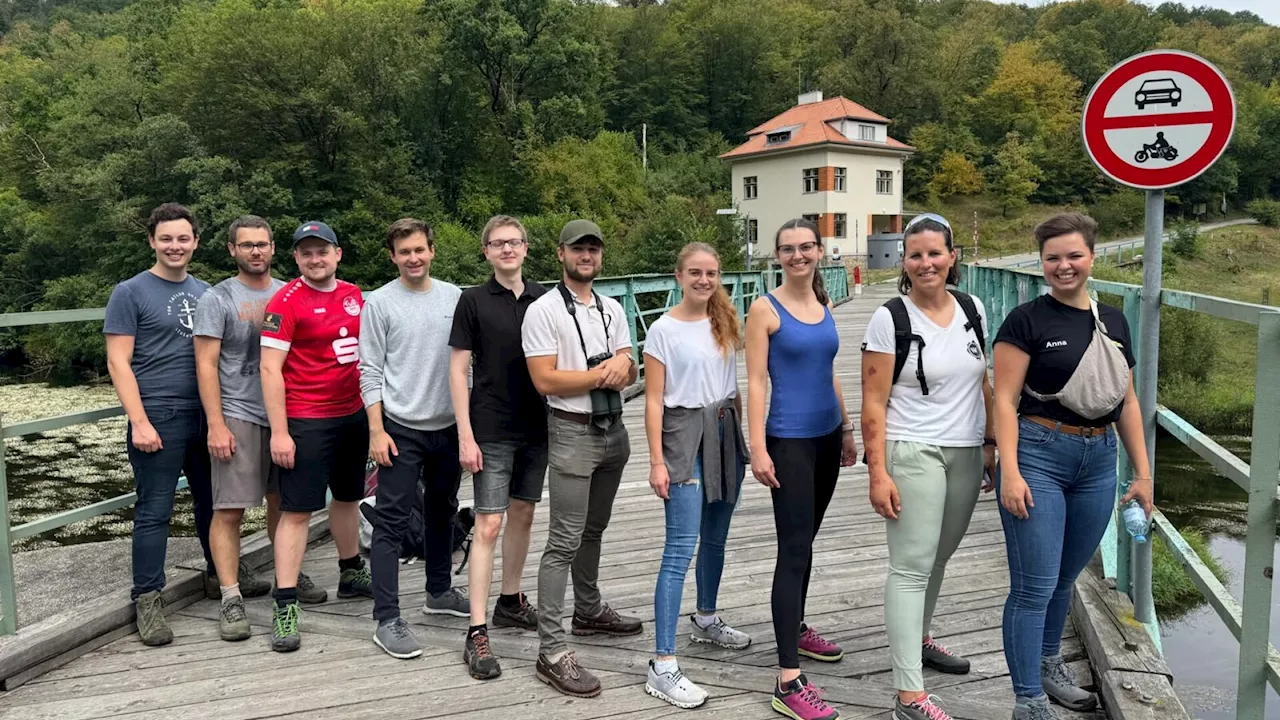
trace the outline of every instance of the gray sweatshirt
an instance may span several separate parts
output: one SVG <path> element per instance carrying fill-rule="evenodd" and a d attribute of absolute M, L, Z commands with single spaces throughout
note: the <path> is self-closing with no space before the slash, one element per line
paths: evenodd
<path fill-rule="evenodd" d="M 455 310 L 461 291 L 457 286 L 437 279 L 431 280 L 431 289 L 426 292 L 412 292 L 397 279 L 368 294 L 363 307 L 359 340 L 361 391 L 366 408 L 381 401 L 384 416 L 404 426 L 419 430 L 441 430 L 455 423 L 449 385 L 449 363 L 451 351 L 448 342 Z"/>

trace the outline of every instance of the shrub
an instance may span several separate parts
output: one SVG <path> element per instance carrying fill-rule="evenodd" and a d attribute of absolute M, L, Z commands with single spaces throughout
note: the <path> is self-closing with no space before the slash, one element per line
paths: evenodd
<path fill-rule="evenodd" d="M 1175 221 L 1170 228 L 1170 248 L 1172 253 L 1187 259 L 1195 259 L 1201 256 L 1204 244 L 1199 232 L 1199 225 L 1193 221 Z"/>
<path fill-rule="evenodd" d="M 1140 192 L 1132 190 L 1121 190 L 1100 199 L 1089 208 L 1089 214 L 1098 222 L 1102 233 L 1111 233 L 1142 228 L 1145 216 L 1145 196 Z"/>
<path fill-rule="evenodd" d="M 1204 602 L 1199 590 L 1186 573 L 1181 563 L 1161 537 L 1152 538 L 1152 591 L 1156 609 L 1162 620 L 1171 620 L 1181 616 L 1198 607 Z M 1227 582 L 1228 574 L 1217 557 L 1211 553 L 1206 539 L 1198 530 L 1188 529 L 1180 532 L 1184 539 L 1221 582 Z"/>
<path fill-rule="evenodd" d="M 1250 202 L 1246 207 L 1246 212 L 1252 217 L 1264 225 L 1271 227 L 1280 227 L 1280 200 L 1260 199 Z"/>
<path fill-rule="evenodd" d="M 1159 373 L 1161 378 L 1179 375 L 1201 383 L 1206 382 L 1214 365 L 1221 342 L 1219 328 L 1211 316 L 1179 308 L 1165 307 L 1161 309 L 1160 328 Z"/>

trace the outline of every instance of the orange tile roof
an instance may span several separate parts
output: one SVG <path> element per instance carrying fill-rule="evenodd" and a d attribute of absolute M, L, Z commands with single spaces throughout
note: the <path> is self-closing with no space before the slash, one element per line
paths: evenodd
<path fill-rule="evenodd" d="M 886 148 L 902 152 L 909 152 L 915 149 L 891 137 L 884 143 L 852 140 L 829 125 L 829 122 L 848 118 L 884 124 L 889 124 L 890 120 L 844 97 L 838 97 L 827 100 L 793 107 L 748 132 L 749 140 L 719 157 L 732 158 L 779 150 L 784 150 L 827 143 L 870 148 Z M 794 126 L 789 142 L 766 145 L 766 135 L 772 131 Z"/>

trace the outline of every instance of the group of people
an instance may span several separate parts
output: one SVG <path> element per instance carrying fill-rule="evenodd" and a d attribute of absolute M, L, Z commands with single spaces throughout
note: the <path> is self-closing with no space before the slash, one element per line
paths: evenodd
<path fill-rule="evenodd" d="M 264 219 L 245 215 L 229 225 L 226 246 L 238 273 L 212 288 L 186 271 L 199 242 L 196 220 L 183 205 L 156 207 L 146 227 L 156 264 L 114 288 L 104 324 L 110 374 L 128 419 L 127 445 L 138 494 L 133 541 L 133 590 L 140 638 L 150 646 L 172 642 L 162 595 L 168 526 L 179 475 L 187 477 L 206 563 L 205 594 L 221 601 L 219 631 L 226 641 L 251 637 L 243 597 L 274 595 L 270 648 L 283 653 L 300 648 L 301 604 L 326 602 L 329 592 L 301 571 L 313 513 L 325 507 L 338 558 L 338 597 L 372 597 L 376 645 L 395 658 L 416 658 L 423 649 L 399 609 L 400 550 L 416 502 L 424 517 L 425 612 L 469 617 L 462 658 L 477 680 L 502 674 L 487 628 L 495 549 L 502 534 L 501 590 L 492 612 L 493 625 L 538 631 L 537 678 L 568 696 L 595 697 L 602 685 L 568 647 L 563 619 L 567 583 L 573 577 L 572 634 L 640 635 L 643 622 L 610 608 L 599 588 L 601 543 L 631 451 L 621 393 L 639 376 L 622 305 L 592 288 L 603 266 L 604 235 L 590 220 L 572 220 L 559 233 L 560 283 L 549 289 L 521 275 L 529 240 L 519 219 L 497 215 L 479 238 L 494 275 L 467 291 L 430 276 L 436 248 L 430 227 L 411 218 L 391 224 L 384 245 L 399 277 L 367 295 L 336 277 L 343 247 L 324 222 L 304 222 L 291 237 L 299 277 L 287 283 L 272 278 L 273 233 Z M 1097 546 L 1114 504 L 1116 428 L 1137 470 L 1127 494 L 1151 510 L 1151 483 L 1129 370 L 1133 363 L 1124 316 L 1090 300 L 1086 288 L 1097 225 L 1082 215 L 1057 215 L 1035 229 L 1051 293 L 1016 308 L 994 338 L 995 385 L 987 378 L 986 318 L 980 302 L 956 290 L 956 257 L 947 220 L 930 213 L 907 225 L 901 296 L 874 313 L 862 347 L 862 434 L 873 509 L 885 518 L 890 560 L 884 602 L 899 720 L 948 720 L 940 702 L 925 691 L 922 667 L 967 674 L 970 663 L 931 638 L 930 625 L 947 562 L 967 531 L 980 489 L 999 489 L 1012 583 L 1004 618 L 1005 652 L 1016 692 L 1016 720 L 1050 720 L 1049 698 L 1075 710 L 1093 705 L 1057 652 L 1074 580 Z M 717 605 L 727 537 L 747 469 L 771 492 L 778 547 L 770 600 L 779 667 L 771 704 L 793 720 L 835 720 L 839 715 L 800 670 L 799 657 L 837 663 L 844 651 L 804 620 L 815 540 L 843 467 L 857 463 L 857 442 L 834 365 L 841 343 L 820 271 L 824 244 L 814 223 L 794 219 L 777 231 L 774 247 L 783 282 L 753 302 L 744 328 L 721 283 L 720 257 L 711 246 L 691 242 L 675 258 L 681 300 L 649 328 L 645 340 L 645 419 L 650 485 L 665 507 L 665 542 L 654 594 L 655 649 L 644 690 L 681 709 L 702 706 L 709 694 L 681 672 L 675 652 L 684 582 L 696 550 L 696 609 L 687 619 L 690 642 L 745 649 L 753 640 L 719 616 Z M 472 474 L 476 519 L 467 594 L 451 586 L 452 517 L 463 470 Z M 275 583 L 255 577 L 239 558 L 243 511 L 265 501 Z M 521 579 L 544 483 L 549 494 L 548 535 L 538 571 L 536 607 L 522 591 Z M 361 559 L 357 528 L 369 457 L 379 466 L 369 564 Z M 738 351 L 746 350 L 746 435 L 738 379 Z"/>

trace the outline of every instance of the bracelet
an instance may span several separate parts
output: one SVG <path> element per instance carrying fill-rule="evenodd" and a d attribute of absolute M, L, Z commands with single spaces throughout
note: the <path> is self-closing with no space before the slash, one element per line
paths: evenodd
<path fill-rule="evenodd" d="M 841 425 L 841 430 L 844 432 L 850 432 L 853 430 L 853 426 L 852 422 L 846 422 Z"/>

